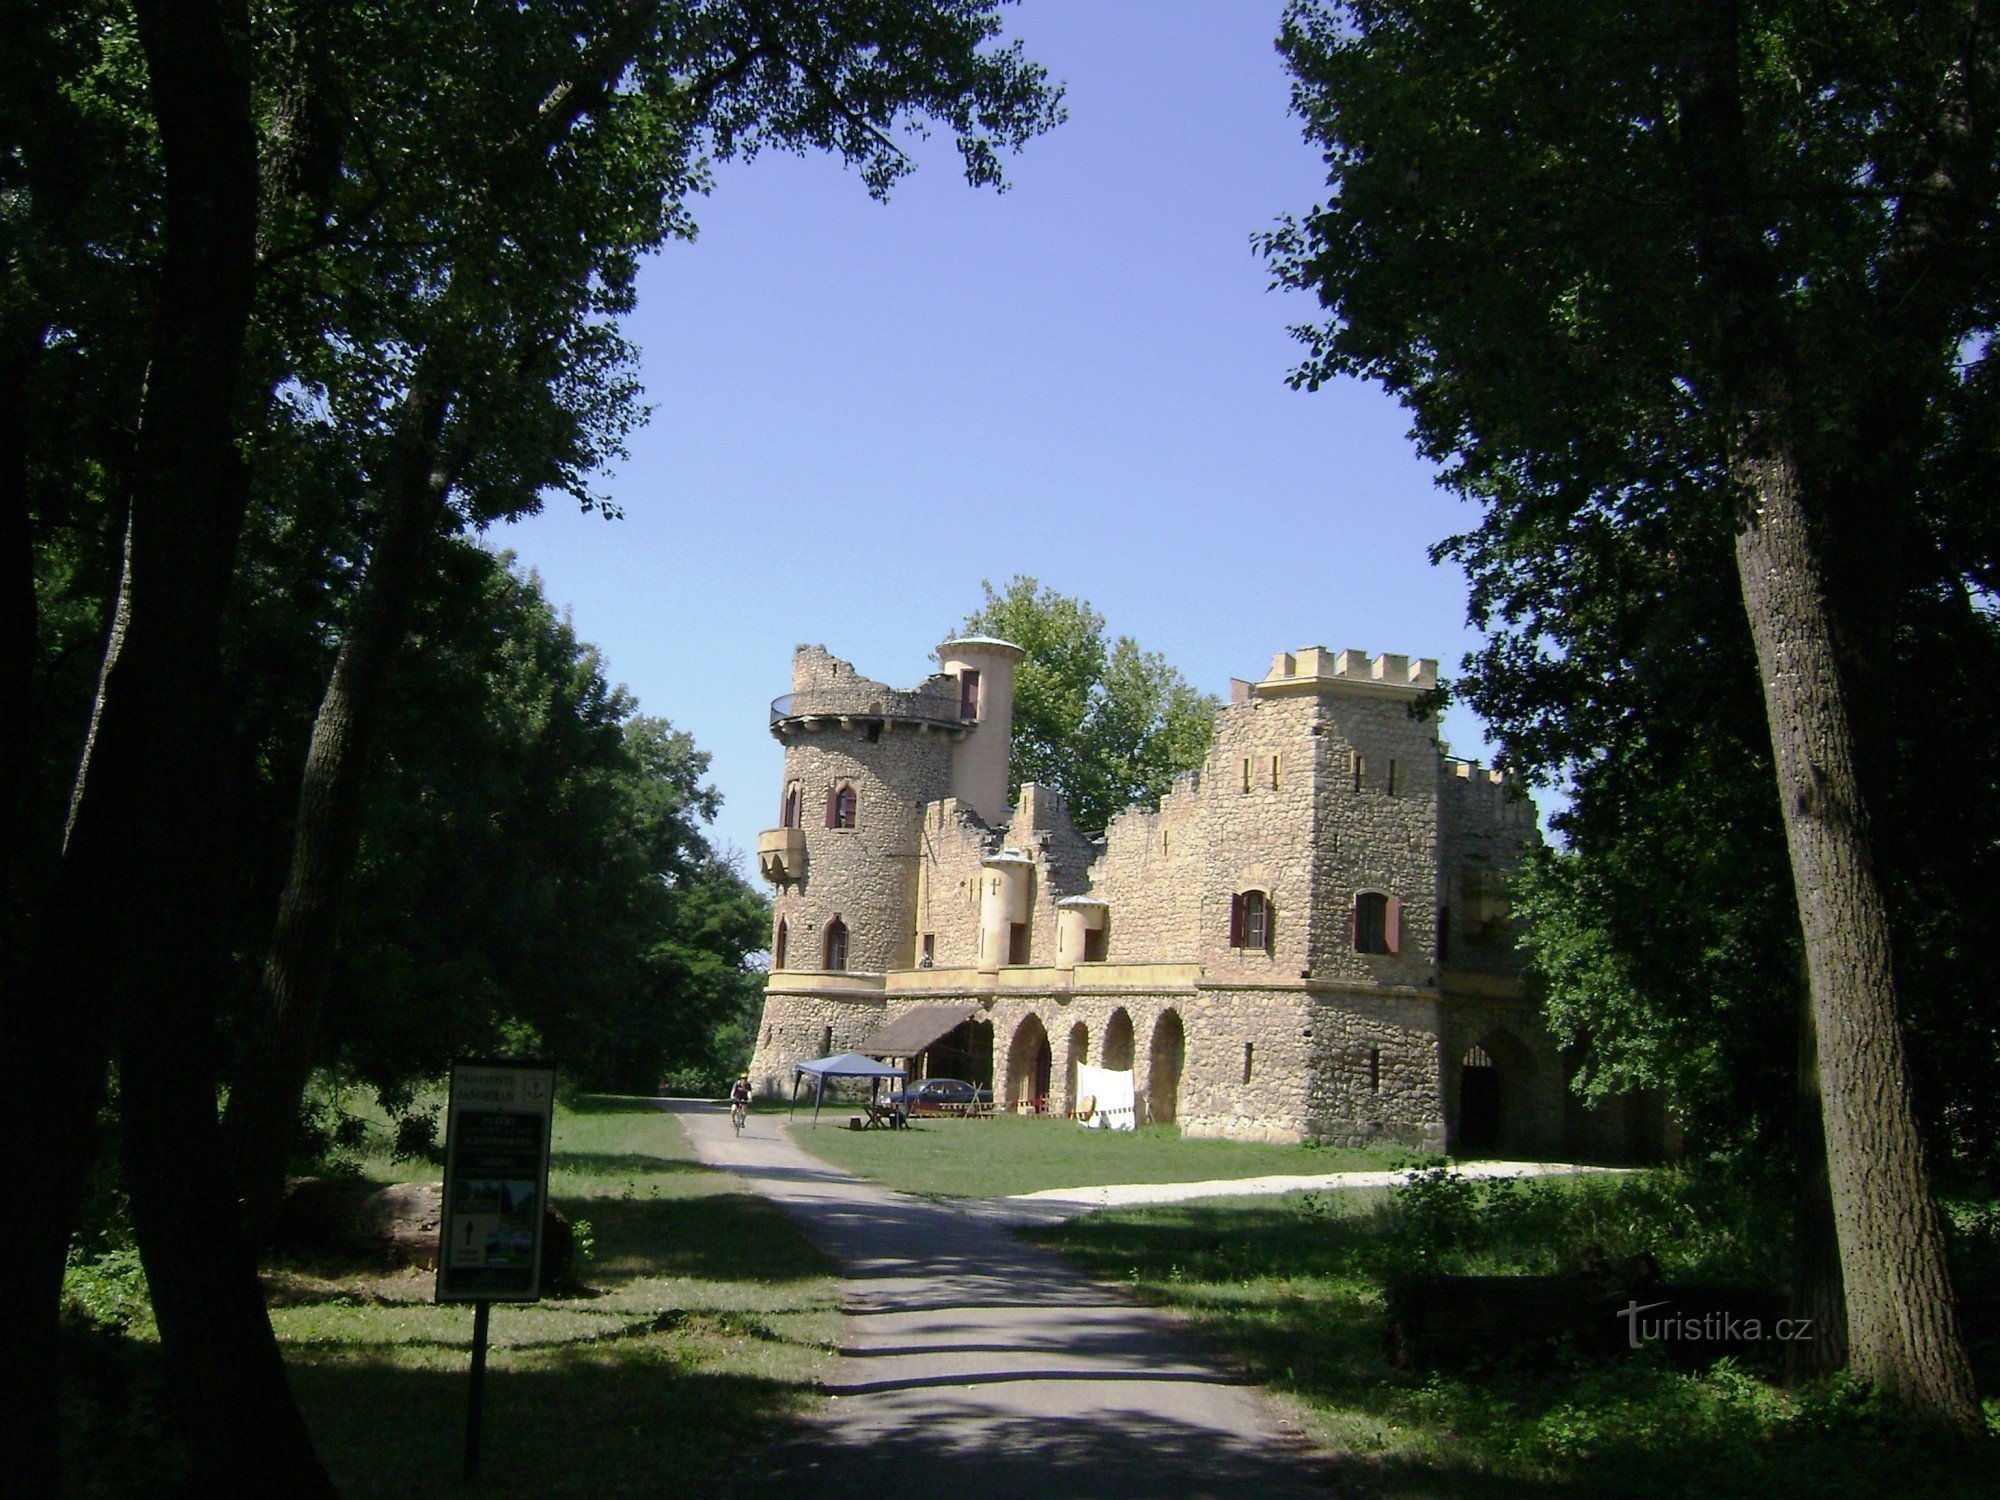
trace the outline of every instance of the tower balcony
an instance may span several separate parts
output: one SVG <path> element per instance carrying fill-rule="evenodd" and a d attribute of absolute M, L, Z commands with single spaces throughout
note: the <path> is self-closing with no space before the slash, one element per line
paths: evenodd
<path fill-rule="evenodd" d="M 975 727 L 963 719 L 956 689 L 885 690 L 871 684 L 863 693 L 847 687 L 798 690 L 775 699 L 770 706 L 769 720 L 772 734 L 781 739 L 798 730 L 883 726 L 893 723 L 924 731 L 937 731 L 956 739 Z"/>
<path fill-rule="evenodd" d="M 759 868 L 763 878 L 774 884 L 798 880 L 803 876 L 806 862 L 805 830 L 798 828 L 780 828 L 761 832 L 758 836 L 757 852 Z"/>

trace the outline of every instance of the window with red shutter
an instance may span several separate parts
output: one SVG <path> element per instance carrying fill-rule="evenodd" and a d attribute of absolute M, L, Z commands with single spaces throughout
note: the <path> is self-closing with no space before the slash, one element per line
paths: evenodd
<path fill-rule="evenodd" d="M 779 970 L 785 969 L 788 946 L 788 928 L 785 919 L 780 919 L 777 925 L 773 949 L 773 968 Z"/>
<path fill-rule="evenodd" d="M 1386 898 L 1385 907 L 1384 935 L 1385 951 L 1392 955 L 1400 952 L 1401 934 L 1401 918 L 1402 904 L 1399 898 L 1391 896 Z"/>
<path fill-rule="evenodd" d="M 1244 919 L 1244 898 L 1242 894 L 1236 894 L 1231 896 L 1231 901 L 1228 942 L 1231 947 L 1238 948 L 1243 947 Z"/>

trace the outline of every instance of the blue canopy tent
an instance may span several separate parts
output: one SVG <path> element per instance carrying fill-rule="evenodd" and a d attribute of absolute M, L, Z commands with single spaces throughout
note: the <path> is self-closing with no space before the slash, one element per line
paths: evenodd
<path fill-rule="evenodd" d="M 792 1110 L 795 1117 L 798 1093 L 805 1076 L 814 1076 L 816 1086 L 813 1122 L 816 1127 L 826 1081 L 830 1078 L 857 1077 L 871 1079 L 871 1101 L 884 1079 L 905 1079 L 906 1071 L 851 1052 L 796 1064 Z"/>

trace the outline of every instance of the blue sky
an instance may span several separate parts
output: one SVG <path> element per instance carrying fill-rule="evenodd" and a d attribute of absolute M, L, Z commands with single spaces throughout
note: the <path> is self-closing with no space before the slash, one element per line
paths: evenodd
<path fill-rule="evenodd" d="M 969 189 L 945 138 L 919 148 L 920 170 L 881 205 L 834 161 L 775 156 L 720 167 L 694 243 L 672 246 L 647 266 L 631 325 L 654 418 L 604 485 L 624 519 L 579 514 L 568 501 L 490 536 L 530 565 L 644 708 L 693 733 L 726 800 L 713 837 L 746 852 L 776 816 L 782 754 L 766 732 L 767 701 L 788 689 L 792 646 L 820 642 L 871 676 L 907 687 L 932 670 L 927 653 L 981 602 L 980 583 L 1024 573 L 1095 604 L 1111 629 L 1163 654 L 1199 688 L 1224 693 L 1229 676 L 1262 677 L 1274 651 L 1316 644 L 1441 657 L 1448 676 L 1471 645 L 1462 575 L 1428 564 L 1426 547 L 1475 521 L 1412 452 L 1403 413 L 1377 389 L 1348 383 L 1306 395 L 1283 383 L 1300 350 L 1285 330 L 1316 312 L 1310 299 L 1271 291 L 1251 236 L 1324 194 L 1323 164 L 1301 138 L 1274 43 L 1277 0 L 1030 0 L 1006 11 L 1008 27 L 1067 89 L 1068 122 L 1009 161 L 1008 192 Z M 1482 752 L 1479 724 L 1460 708 L 1443 725 L 1456 753 Z"/>

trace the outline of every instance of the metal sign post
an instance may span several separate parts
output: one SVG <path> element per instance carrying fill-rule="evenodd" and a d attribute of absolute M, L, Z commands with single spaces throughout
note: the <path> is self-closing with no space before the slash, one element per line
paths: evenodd
<path fill-rule="evenodd" d="M 447 1118 L 443 1213 L 435 1297 L 437 1304 L 472 1303 L 475 1309 L 465 1452 L 466 1479 L 477 1474 L 491 1303 L 496 1301 L 527 1302 L 538 1300 L 555 1074 L 549 1066 L 512 1061 L 468 1061 L 453 1065 Z"/>

